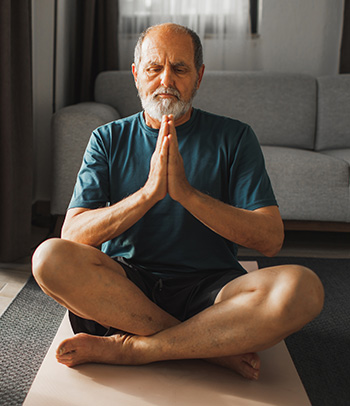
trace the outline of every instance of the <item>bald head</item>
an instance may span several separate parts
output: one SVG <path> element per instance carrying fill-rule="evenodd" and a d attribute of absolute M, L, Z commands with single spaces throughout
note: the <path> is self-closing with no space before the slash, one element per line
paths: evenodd
<path fill-rule="evenodd" d="M 141 60 L 142 54 L 142 45 L 144 40 L 151 32 L 156 33 L 157 31 L 169 34 L 179 35 L 180 34 L 187 35 L 191 38 L 193 46 L 194 54 L 194 64 L 198 73 L 203 64 L 203 54 L 202 45 L 200 39 L 196 33 L 190 29 L 186 27 L 177 24 L 171 23 L 166 23 L 164 24 L 156 25 L 149 28 L 142 32 L 139 38 L 135 47 L 134 56 L 134 63 L 137 70 Z"/>

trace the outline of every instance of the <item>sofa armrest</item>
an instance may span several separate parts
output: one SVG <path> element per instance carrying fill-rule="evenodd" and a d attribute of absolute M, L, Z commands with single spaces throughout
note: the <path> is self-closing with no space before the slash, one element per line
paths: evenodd
<path fill-rule="evenodd" d="M 94 102 L 85 102 L 66 107 L 61 109 L 53 115 L 51 125 L 52 142 L 53 148 L 52 157 L 53 161 L 52 174 L 51 207 L 51 214 L 56 215 L 64 215 L 70 200 L 73 190 L 77 174 L 80 168 L 83 155 L 92 131 L 98 127 L 106 123 L 121 118 L 116 109 L 108 105 Z"/>

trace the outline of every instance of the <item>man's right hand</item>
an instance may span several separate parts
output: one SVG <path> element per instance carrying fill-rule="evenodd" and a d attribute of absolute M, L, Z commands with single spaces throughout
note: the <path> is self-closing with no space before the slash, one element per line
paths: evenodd
<path fill-rule="evenodd" d="M 168 157 L 169 141 L 168 137 L 169 133 L 168 116 L 163 116 L 155 150 L 152 156 L 151 160 L 149 176 L 144 188 L 148 196 L 158 201 L 162 200 L 167 194 L 168 190 Z"/>
<path fill-rule="evenodd" d="M 80 207 L 68 209 L 62 231 L 62 238 L 73 241 L 97 247 L 104 242 L 113 239 L 135 224 L 141 218 L 159 201 L 163 199 L 168 193 L 168 167 L 169 131 L 168 118 L 165 116 L 162 121 L 157 142 L 156 147 L 151 159 L 150 170 L 147 182 L 140 190 L 120 201 L 110 206 L 97 209 L 89 209 Z"/>

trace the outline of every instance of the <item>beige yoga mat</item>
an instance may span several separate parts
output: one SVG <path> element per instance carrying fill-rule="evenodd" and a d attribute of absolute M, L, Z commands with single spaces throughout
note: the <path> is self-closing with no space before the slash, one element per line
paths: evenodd
<path fill-rule="evenodd" d="M 310 405 L 309 401 L 284 342 L 268 350 L 259 353 L 262 362 L 261 375 L 259 381 L 248 381 L 231 371 L 199 360 L 170 361 L 135 367 L 92 364 L 81 365 L 74 368 L 69 368 L 58 363 L 55 358 L 55 350 L 61 341 L 73 335 L 67 315 L 66 315 L 36 377 L 23 406 L 49 406 L 82 405 L 86 406 L 105 405 L 136 406 L 220 406 L 271 405 L 296 406 Z M 256 269 L 256 263 L 245 264 L 251 270 Z"/>

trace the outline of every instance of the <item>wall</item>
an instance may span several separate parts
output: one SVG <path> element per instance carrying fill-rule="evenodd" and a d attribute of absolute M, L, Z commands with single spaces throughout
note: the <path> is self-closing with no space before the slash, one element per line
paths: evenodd
<path fill-rule="evenodd" d="M 269 0 L 263 0 L 261 32 L 260 40 L 262 64 L 262 69 L 270 71 L 308 73 L 315 76 L 334 74 L 338 73 L 339 52 L 341 41 L 343 6 L 343 0 L 295 0 L 291 1 Z"/>
<path fill-rule="evenodd" d="M 254 43 L 259 49 L 259 59 L 256 63 L 256 69 L 271 71 L 308 73 L 316 76 L 337 74 L 342 26 L 343 0 L 294 0 L 290 1 L 272 0 L 262 0 L 262 21 L 260 29 L 261 37 Z M 50 121 L 54 106 L 60 108 L 70 103 L 70 90 L 72 86 L 69 74 L 74 65 L 74 34 L 75 0 L 57 0 L 58 23 L 57 48 L 56 99 L 53 103 L 52 83 L 53 85 L 54 0 L 32 0 L 33 10 L 33 65 L 34 95 L 34 149 L 35 157 L 34 180 L 34 200 L 50 200 L 51 170 L 51 156 Z"/>

